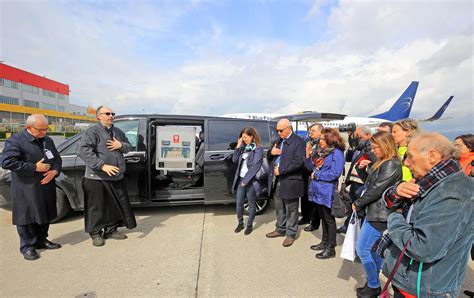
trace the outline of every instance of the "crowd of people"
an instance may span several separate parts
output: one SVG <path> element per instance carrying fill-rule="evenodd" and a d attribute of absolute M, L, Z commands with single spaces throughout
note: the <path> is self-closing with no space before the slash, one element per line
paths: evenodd
<path fill-rule="evenodd" d="M 420 132 L 418 123 L 411 119 L 381 123 L 374 135 L 369 127 L 361 126 L 349 134 L 349 149 L 337 129 L 326 128 L 317 123 L 309 126 L 307 143 L 292 131 L 289 119 L 283 119 L 278 122 L 276 129 L 280 137 L 268 152 L 269 171 L 268 188 L 275 201 L 276 215 L 276 229 L 265 236 L 269 238 L 285 237 L 282 245 L 287 248 L 295 242 L 299 225 L 307 224 L 304 230 L 310 232 L 322 227 L 322 241 L 309 248 L 318 251 L 316 258 L 327 259 L 336 257 L 336 234 L 346 232 L 352 213 L 339 229 L 332 211 L 335 194 L 340 191 L 339 181 L 348 193 L 352 204 L 352 211 L 361 220 L 362 224 L 355 248 L 365 273 L 366 284 L 356 289 L 356 297 L 375 297 L 387 295 L 387 286 L 391 283 L 395 297 L 455 297 L 459 294 L 466 270 L 469 252 L 474 259 L 473 242 L 473 184 L 474 136 L 470 134 L 457 137 L 454 144 L 441 134 Z M 243 228 L 242 207 L 245 195 L 249 203 L 250 214 L 246 231 L 252 231 L 251 225 L 254 219 L 255 190 L 249 190 L 248 186 L 255 185 L 258 192 L 262 185 L 256 174 L 264 170 L 264 158 L 258 139 L 258 132 L 248 126 L 243 130 L 234 154 L 234 162 L 239 164 L 235 181 L 240 181 L 237 191 L 238 234 Z M 389 278 L 386 286 L 382 289 L 379 276 L 380 271 Z M 298 220 L 298 199 L 301 204 L 302 218 Z M 343 176 L 346 160 L 349 164 L 348 171 Z"/>
<path fill-rule="evenodd" d="M 453 143 L 441 134 L 420 132 L 417 121 L 408 119 L 380 124 L 375 135 L 367 126 L 361 126 L 349 134 L 348 147 L 337 129 L 326 128 L 317 123 L 308 127 L 308 139 L 304 140 L 293 132 L 289 119 L 280 119 L 276 128 L 279 138 L 269 149 L 265 158 L 258 131 L 252 127 L 242 128 L 232 159 L 237 166 L 232 188 L 236 195 L 237 233 L 252 234 L 256 210 L 256 202 L 264 187 L 274 200 L 276 212 L 275 229 L 265 235 L 269 238 L 284 237 L 282 246 L 289 247 L 297 240 L 299 225 L 307 225 L 303 230 L 309 232 L 322 228 L 322 241 L 309 247 L 318 252 L 315 257 L 322 260 L 336 257 L 336 235 L 346 233 L 349 219 L 338 229 L 332 209 L 335 195 L 345 187 L 351 201 L 348 219 L 355 213 L 362 223 L 355 249 L 365 272 L 366 284 L 356 289 L 356 297 L 375 297 L 384 295 L 379 278 L 380 271 L 390 279 L 395 297 L 455 297 L 459 294 L 466 270 L 469 252 L 473 256 L 473 184 L 474 136 L 470 134 L 457 137 Z M 7 139 L 3 153 L 2 167 L 12 171 L 13 224 L 17 226 L 20 242 L 20 251 L 27 261 L 40 258 L 35 249 L 59 249 L 62 245 L 48 241 L 49 222 L 56 217 L 55 179 L 61 171 L 61 159 L 51 139 L 47 136 L 48 120 L 42 114 L 28 116 L 25 130 Z M 122 226 L 132 229 L 137 226 L 123 178 L 125 167 L 124 154 L 131 150 L 131 146 L 123 132 L 113 125 L 115 113 L 108 107 L 102 106 L 97 109 L 98 123 L 83 134 L 79 146 L 79 155 L 86 165 L 83 187 L 85 195 L 85 231 L 91 236 L 93 246 L 105 245 L 104 239 L 122 240 L 128 237 L 117 229 Z M 249 216 L 245 224 L 243 213 L 245 200 L 248 204 Z M 298 216 L 301 203 L 302 219 Z"/>

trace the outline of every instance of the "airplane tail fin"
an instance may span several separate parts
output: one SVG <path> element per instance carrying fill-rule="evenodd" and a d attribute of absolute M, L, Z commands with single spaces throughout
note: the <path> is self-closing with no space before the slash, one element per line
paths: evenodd
<path fill-rule="evenodd" d="M 443 114 L 451 102 L 454 96 L 450 96 L 447 100 L 433 116 L 427 119 L 420 120 L 423 121 L 429 121 L 431 122 L 440 119 Z"/>
<path fill-rule="evenodd" d="M 413 80 L 412 82 L 390 109 L 390 110 L 380 114 L 369 116 L 371 118 L 378 118 L 385 119 L 391 121 L 396 121 L 402 119 L 409 118 L 410 113 L 412 108 L 419 82 Z"/>

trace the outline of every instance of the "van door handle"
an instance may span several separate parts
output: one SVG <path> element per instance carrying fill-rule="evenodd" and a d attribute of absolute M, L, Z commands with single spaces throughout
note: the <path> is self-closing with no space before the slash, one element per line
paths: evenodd
<path fill-rule="evenodd" d="M 126 162 L 131 163 L 139 163 L 140 161 L 140 157 L 126 157 L 125 160 Z"/>
<path fill-rule="evenodd" d="M 221 160 L 225 159 L 225 156 L 222 154 L 212 154 L 214 155 L 210 155 L 209 158 L 212 160 Z"/>

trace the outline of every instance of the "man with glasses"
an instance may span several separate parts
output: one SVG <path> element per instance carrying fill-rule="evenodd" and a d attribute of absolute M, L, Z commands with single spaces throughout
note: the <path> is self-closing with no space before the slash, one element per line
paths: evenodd
<path fill-rule="evenodd" d="M 38 114 L 29 115 L 26 121 L 26 129 L 19 133 L 15 134 L 6 141 L 3 153 L 2 167 L 11 171 L 12 220 L 17 229 L 20 239 L 20 251 L 26 260 L 35 260 L 40 258 L 35 249 L 59 249 L 61 245 L 47 240 L 50 221 L 57 217 L 56 200 L 56 191 L 55 178 L 60 174 L 62 161 L 52 139 L 47 136 L 48 126 L 48 120 L 44 115 Z"/>
<path fill-rule="evenodd" d="M 113 125 L 115 113 L 108 107 L 100 106 L 95 113 L 99 123 L 84 132 L 79 145 L 79 155 L 86 165 L 85 176 L 83 180 L 85 221 L 85 231 L 91 235 L 93 246 L 101 246 L 105 244 L 104 238 L 120 240 L 127 239 L 126 235 L 116 229 L 121 226 L 125 226 L 129 229 L 135 228 L 137 224 L 130 203 L 124 179 L 125 165 L 125 160 L 123 155 L 131 150 L 131 146 L 124 132 Z"/>
<path fill-rule="evenodd" d="M 295 241 L 298 229 L 298 212 L 299 198 L 304 195 L 304 184 L 303 177 L 304 173 L 305 145 L 303 140 L 292 131 L 291 122 L 287 119 L 281 119 L 277 124 L 277 131 L 280 137 L 279 143 L 274 145 L 270 153 L 270 157 L 273 161 L 273 172 L 269 179 L 273 182 L 274 195 L 277 221 L 275 231 L 266 234 L 266 237 L 271 238 L 287 236 L 282 244 L 285 248 L 291 246 Z"/>

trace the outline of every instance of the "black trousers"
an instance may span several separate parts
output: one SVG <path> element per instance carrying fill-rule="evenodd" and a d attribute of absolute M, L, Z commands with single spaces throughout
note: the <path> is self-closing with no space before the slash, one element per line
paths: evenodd
<path fill-rule="evenodd" d="M 307 192 L 305 193 L 303 197 L 300 198 L 302 219 L 303 220 L 309 221 L 314 227 L 319 227 L 321 219 L 320 218 L 318 209 L 316 204 L 310 201 L 309 201 Z"/>
<path fill-rule="evenodd" d="M 325 206 L 321 205 L 318 204 L 319 214 L 321 218 L 322 222 L 322 231 L 323 229 L 322 237 L 322 241 L 328 243 L 330 247 L 334 247 L 337 245 L 336 240 L 336 223 L 335 218 L 331 213 L 331 209 Z"/>
<path fill-rule="evenodd" d="M 27 225 L 17 225 L 17 229 L 20 239 L 20 252 L 25 253 L 29 249 L 33 248 L 37 245 L 42 243 L 46 240 L 48 236 L 49 224 L 29 224 Z"/>

